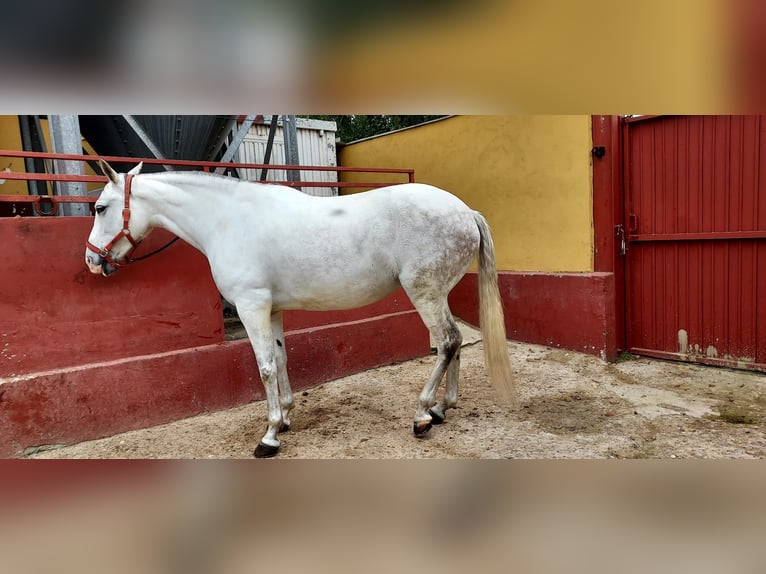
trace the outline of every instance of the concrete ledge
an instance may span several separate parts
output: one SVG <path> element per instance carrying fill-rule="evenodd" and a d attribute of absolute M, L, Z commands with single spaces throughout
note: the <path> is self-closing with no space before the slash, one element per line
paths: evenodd
<path fill-rule="evenodd" d="M 265 397 L 249 340 L 246 339 L 28 374 L 0 380 L 0 457 L 21 456 L 26 449 L 43 445 L 70 444 L 164 423 L 199 414 L 233 407 Z M 429 354 L 428 333 L 415 311 L 404 311 L 356 321 L 285 332 L 289 374 L 294 391 L 316 384 L 375 367 Z M 265 420 L 252 422 L 260 430 Z"/>

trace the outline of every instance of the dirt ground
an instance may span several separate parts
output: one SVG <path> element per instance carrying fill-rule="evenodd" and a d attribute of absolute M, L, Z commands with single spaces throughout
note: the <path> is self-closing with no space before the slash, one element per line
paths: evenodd
<path fill-rule="evenodd" d="M 508 342 L 516 379 L 520 407 L 511 413 L 497 407 L 485 374 L 481 341 L 468 327 L 461 356 L 461 381 L 458 407 L 449 411 L 444 425 L 434 426 L 425 439 L 416 439 L 411 432 L 417 397 L 434 363 L 433 356 L 375 369 L 333 381 L 297 394 L 291 430 L 281 435 L 282 447 L 277 458 L 322 459 L 349 458 L 397 459 L 402 458 L 511 458 L 515 459 L 698 458 L 766 458 L 766 377 L 762 374 L 633 357 L 609 363 L 587 354 L 523 343 Z M 249 458 L 265 429 L 266 407 L 263 400 L 240 407 L 36 454 L 31 458 Z"/>

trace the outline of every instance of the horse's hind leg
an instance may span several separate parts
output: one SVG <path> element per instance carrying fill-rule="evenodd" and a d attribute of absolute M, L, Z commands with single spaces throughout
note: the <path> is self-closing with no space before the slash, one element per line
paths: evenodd
<path fill-rule="evenodd" d="M 430 429 L 433 422 L 443 422 L 445 409 L 456 404 L 459 363 L 457 359 L 462 341 L 462 335 L 449 309 L 446 296 L 436 298 L 430 297 L 420 297 L 407 291 L 411 299 L 428 329 L 436 345 L 437 351 L 436 363 L 419 397 L 413 429 L 416 436 L 421 437 Z M 444 399 L 437 408 L 438 412 L 433 410 L 437 388 L 446 372 L 447 376 L 447 388 Z"/>
<path fill-rule="evenodd" d="M 460 350 L 458 349 L 447 368 L 446 375 L 446 381 L 444 397 L 440 402 L 429 409 L 429 414 L 431 414 L 433 424 L 442 424 L 445 419 L 447 410 L 456 406 L 457 402 L 460 364 Z"/>
<path fill-rule="evenodd" d="M 275 344 L 275 355 L 277 370 L 277 375 L 279 394 L 279 401 L 282 417 L 282 422 L 279 430 L 282 432 L 289 430 L 291 424 L 289 415 L 294 406 L 294 399 L 286 369 L 287 361 L 282 318 L 282 312 L 272 313 L 271 320 L 272 332 Z"/>

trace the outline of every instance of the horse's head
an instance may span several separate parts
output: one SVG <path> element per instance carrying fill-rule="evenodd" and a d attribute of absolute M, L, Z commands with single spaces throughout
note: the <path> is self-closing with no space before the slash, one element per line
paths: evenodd
<path fill-rule="evenodd" d="M 148 214 L 139 202 L 131 201 L 131 191 L 132 177 L 140 173 L 142 166 L 141 162 L 126 174 L 118 174 L 104 160 L 99 160 L 100 167 L 109 180 L 95 204 L 96 214 L 93 227 L 86 244 L 85 261 L 91 273 L 107 276 L 113 273 L 129 255 L 135 247 L 150 231 Z"/>

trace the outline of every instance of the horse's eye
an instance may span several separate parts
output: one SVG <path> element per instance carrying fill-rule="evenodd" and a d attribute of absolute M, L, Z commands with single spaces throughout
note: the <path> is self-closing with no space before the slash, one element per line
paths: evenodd
<path fill-rule="evenodd" d="M 97 214 L 101 214 L 106 210 L 106 206 L 102 205 L 98 205 L 94 207 Z"/>

